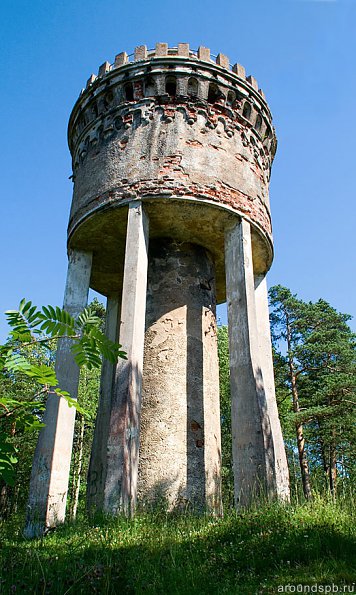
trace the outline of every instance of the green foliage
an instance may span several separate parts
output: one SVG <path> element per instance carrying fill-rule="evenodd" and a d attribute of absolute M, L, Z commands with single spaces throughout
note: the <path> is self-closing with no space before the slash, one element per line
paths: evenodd
<path fill-rule="evenodd" d="M 118 357 L 125 357 L 125 353 L 121 351 L 119 346 L 108 339 L 100 329 L 102 321 L 90 305 L 76 318 L 72 317 L 68 312 L 58 307 L 44 306 L 39 310 L 29 302 L 23 299 L 20 303 L 18 310 L 8 310 L 6 314 L 11 330 L 9 334 L 10 340 L 0 348 L 0 370 L 4 369 L 10 371 L 15 370 L 33 377 L 37 378 L 40 384 L 44 384 L 43 377 L 45 370 L 43 366 L 38 371 L 34 366 L 29 364 L 19 351 L 19 343 L 22 347 L 39 342 L 46 343 L 55 338 L 63 338 L 67 337 L 73 339 L 71 347 L 76 363 L 80 366 L 85 366 L 89 369 L 101 366 L 101 355 L 113 363 L 115 363 Z M 56 384 L 55 378 L 51 376 L 49 384 Z"/>
<path fill-rule="evenodd" d="M 14 484 L 14 477 L 15 465 L 18 461 L 16 453 L 16 449 L 13 444 L 9 443 L 7 434 L 0 432 L 0 475 L 7 484 L 12 485 Z"/>
<path fill-rule="evenodd" d="M 100 381 L 100 369 L 96 368 L 90 370 L 83 368 L 80 374 L 80 379 L 78 391 L 78 400 L 87 413 L 84 420 L 81 415 L 76 415 L 73 442 L 72 460 L 68 493 L 69 497 L 68 508 L 69 518 L 73 518 L 76 498 L 76 488 L 79 484 L 79 499 L 85 500 L 86 488 L 86 482 L 94 433 L 96 415 L 98 404 Z M 84 432 L 82 436 L 82 425 L 84 422 Z"/>
<path fill-rule="evenodd" d="M 218 327 L 218 346 L 219 368 L 220 402 L 221 428 L 222 458 L 222 486 L 224 510 L 234 507 L 234 487 L 232 465 L 232 449 L 231 426 L 231 405 L 230 382 L 228 330 L 228 326 Z"/>
<path fill-rule="evenodd" d="M 0 592 L 43 593 L 59 594 L 70 593 L 142 594 L 243 595 L 258 593 L 277 593 L 278 585 L 353 584 L 355 575 L 356 518 L 353 503 L 317 499 L 312 505 L 296 506 L 261 505 L 239 514 L 231 512 L 220 518 L 187 515 L 143 514 L 129 520 L 122 517 L 90 520 L 81 518 L 76 523 L 64 525 L 40 540 L 29 541 L 22 538 L 22 520 L 18 518 L 0 526 L 0 538 L 2 554 L 0 564 Z"/>
<path fill-rule="evenodd" d="M 285 436 L 291 457 L 296 446 L 293 437 L 293 428 L 299 424 L 303 424 L 306 447 L 314 489 L 323 489 L 327 479 L 329 490 L 336 492 L 336 474 L 340 481 L 352 484 L 355 480 L 355 451 L 356 436 L 355 432 L 356 376 L 356 337 L 348 325 L 351 316 L 338 312 L 324 300 L 321 299 L 314 303 L 301 301 L 285 287 L 275 286 L 270 289 L 271 313 L 271 325 L 274 350 L 274 361 L 277 399 Z M 298 412 L 292 405 L 292 376 L 298 396 Z"/>
<path fill-rule="evenodd" d="M 70 407 L 75 407 L 81 414 L 86 415 L 86 410 L 74 399 L 58 385 L 52 354 L 54 345 L 58 341 L 70 341 L 70 347 L 75 361 L 79 366 L 90 370 L 101 367 L 102 356 L 114 364 L 118 357 L 126 358 L 119 345 L 112 342 L 102 332 L 102 314 L 98 303 L 88 306 L 75 318 L 59 307 L 45 306 L 40 310 L 29 301 L 23 299 L 20 303 L 18 310 L 10 310 L 5 313 L 10 327 L 9 337 L 5 344 L 0 346 L 0 382 L 5 389 L 0 391 L 0 478 L 8 484 L 13 484 L 15 465 L 17 461 L 16 450 L 11 439 L 14 433 L 20 430 L 25 432 L 37 430 L 41 427 L 41 414 L 44 408 L 44 398 L 50 391 L 65 399 Z M 23 398 L 21 388 L 26 378 L 31 380 L 32 398 Z"/>
<path fill-rule="evenodd" d="M 290 471 L 292 495 L 298 501 L 303 492 L 299 457 L 296 438 L 296 424 L 303 424 L 305 450 L 314 491 L 336 491 L 332 468 L 336 469 L 338 490 L 341 495 L 356 482 L 356 417 L 355 413 L 356 391 L 356 371 L 355 336 L 348 325 L 349 316 L 338 312 L 324 300 L 319 300 L 315 303 L 306 303 L 296 297 L 285 287 L 277 286 L 270 289 L 271 313 L 271 323 L 276 395 Z M 233 505 L 233 482 L 231 448 L 231 404 L 229 374 L 228 327 L 219 327 L 218 334 L 222 444 L 222 471 L 224 506 L 225 510 Z M 292 362 L 299 402 L 299 412 L 293 407 L 290 362 Z"/>

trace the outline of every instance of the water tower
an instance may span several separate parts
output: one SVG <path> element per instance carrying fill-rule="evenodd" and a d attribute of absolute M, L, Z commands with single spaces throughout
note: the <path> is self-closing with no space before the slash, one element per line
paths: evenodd
<path fill-rule="evenodd" d="M 92 74 L 74 107 L 69 121 L 68 139 L 73 161 L 74 192 L 68 230 L 69 267 L 64 305 L 74 315 L 86 305 L 89 286 L 107 297 L 106 332 L 111 339 L 119 341 L 128 354 L 127 361 L 120 360 L 115 368 L 105 361 L 102 370 L 100 400 L 88 477 L 87 504 L 90 511 L 133 514 L 137 501 L 143 505 L 163 499 L 169 509 L 190 506 L 196 510 L 221 511 L 219 389 L 216 322 L 216 304 L 227 300 L 232 408 L 232 440 L 236 506 L 245 505 L 260 494 L 289 499 L 288 470 L 275 398 L 265 275 L 272 264 L 273 250 L 268 190 L 271 167 L 276 148 L 276 139 L 268 106 L 254 76 L 247 76 L 239 63 L 231 67 L 227 55 L 212 56 L 208 47 L 191 50 L 185 42 L 173 48 L 159 42 L 152 51 L 140 45 L 132 55 L 118 53 L 113 64 L 106 62 L 99 69 L 98 77 Z M 48 401 L 45 422 L 35 455 L 31 484 L 27 535 L 35 534 L 64 520 L 75 411 L 53 394 Z M 76 396 L 79 372 L 70 355 L 68 342 L 62 342 L 56 359 L 60 386 Z"/>

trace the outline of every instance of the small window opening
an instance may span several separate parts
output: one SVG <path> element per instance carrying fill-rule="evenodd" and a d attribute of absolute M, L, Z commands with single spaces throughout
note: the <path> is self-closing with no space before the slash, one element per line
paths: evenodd
<path fill-rule="evenodd" d="M 198 83 L 197 79 L 193 78 L 189 78 L 188 83 L 188 95 L 191 96 L 197 96 L 198 94 Z"/>
<path fill-rule="evenodd" d="M 208 97 L 208 103 L 212 103 L 211 104 L 215 103 L 218 99 L 220 95 L 220 92 L 218 86 L 215 84 L 211 83 L 209 86 Z"/>
<path fill-rule="evenodd" d="M 148 97 L 155 95 L 155 83 L 153 78 L 152 77 L 148 77 L 145 82 L 145 96 Z"/>
<path fill-rule="evenodd" d="M 175 96 L 176 94 L 176 86 L 177 88 L 176 79 L 173 77 L 168 77 L 166 78 L 165 89 L 166 93 L 167 93 L 171 96 Z"/>
<path fill-rule="evenodd" d="M 230 107 L 234 103 L 236 99 L 236 95 L 233 91 L 229 91 L 227 97 L 227 102 Z"/>
<path fill-rule="evenodd" d="M 105 96 L 104 100 L 105 108 L 108 108 L 113 101 L 114 97 L 112 92 L 110 90 Z"/>
<path fill-rule="evenodd" d="M 134 98 L 133 87 L 132 83 L 129 83 L 125 85 L 124 89 L 125 99 L 128 101 L 133 101 Z"/>
<path fill-rule="evenodd" d="M 247 119 L 250 119 L 251 115 L 251 105 L 246 101 L 244 105 L 243 112 L 243 117 Z"/>
<path fill-rule="evenodd" d="M 260 131 L 261 129 L 262 123 L 262 119 L 261 115 L 258 115 L 256 119 L 255 127 L 256 131 Z"/>

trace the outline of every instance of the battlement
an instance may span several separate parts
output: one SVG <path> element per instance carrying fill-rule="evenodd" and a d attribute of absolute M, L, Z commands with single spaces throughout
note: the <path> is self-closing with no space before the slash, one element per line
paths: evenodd
<path fill-rule="evenodd" d="M 116 55 L 113 63 L 106 61 L 99 68 L 98 75 L 92 74 L 87 82 L 86 90 L 96 81 L 109 73 L 127 65 L 143 61 L 159 59 L 189 59 L 195 61 L 201 61 L 221 68 L 229 71 L 239 78 L 248 82 L 251 87 L 265 99 L 263 91 L 259 88 L 257 80 L 251 75 L 246 77 L 245 68 L 237 63 L 231 64 L 228 57 L 222 53 L 215 55 L 211 53 L 210 48 L 199 46 L 198 50 L 190 49 L 189 43 L 178 43 L 178 46 L 169 48 L 167 43 L 160 42 L 152 49 L 148 49 L 146 45 L 141 45 L 136 47 L 133 53 L 129 54 L 122 52 Z"/>
<path fill-rule="evenodd" d="M 263 155 L 264 169 L 269 172 L 276 148 L 276 140 L 270 110 L 254 76 L 246 76 L 244 68 L 238 64 L 231 65 L 227 56 L 221 53 L 214 57 L 208 48 L 202 46 L 193 51 L 186 42 L 170 49 L 166 43 L 158 43 L 154 49 L 148 49 L 145 45 L 137 46 L 132 55 L 122 52 L 117 55 L 113 64 L 106 62 L 101 65 L 97 75 L 92 74 L 71 113 L 68 130 L 68 139 L 73 158 L 73 166 L 75 173 L 79 165 L 90 151 L 97 151 L 99 146 L 110 137 L 140 123 L 147 123 L 158 116 L 167 124 L 184 115 L 187 126 L 194 126 L 201 135 L 208 130 L 215 130 L 218 137 L 223 135 L 231 139 L 237 133 L 244 147 L 251 143 L 251 152 L 259 158 Z"/>

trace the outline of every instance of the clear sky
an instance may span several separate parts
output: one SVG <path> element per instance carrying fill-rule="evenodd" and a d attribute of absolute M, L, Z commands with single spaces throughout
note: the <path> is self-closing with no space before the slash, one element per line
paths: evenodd
<path fill-rule="evenodd" d="M 215 54 L 221 52 L 245 66 L 248 74 L 254 74 L 265 93 L 273 114 L 279 143 L 272 174 L 271 199 L 275 246 L 275 260 L 269 275 L 269 284 L 283 284 L 305 300 L 327 299 L 336 309 L 356 316 L 355 244 L 356 226 L 355 186 L 356 88 L 356 0 L 269 0 L 191 1 L 37 0 L 1 0 L 0 13 L 1 148 L 0 225 L 2 252 L 0 311 L 16 307 L 23 296 L 39 304 L 61 305 L 66 275 L 66 230 L 72 193 L 70 156 L 66 140 L 66 128 L 71 109 L 87 79 L 106 60 L 112 62 L 119 51 L 131 53 L 136 45 L 154 46 L 158 40 L 173 46 L 188 41 L 193 49 L 205 44 Z M 0 341 L 6 337 L 6 325 L 1 315 Z M 219 313 L 225 321 L 224 309 Z"/>

